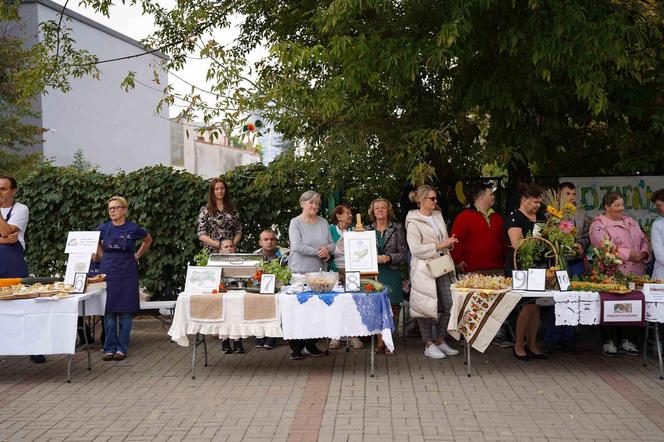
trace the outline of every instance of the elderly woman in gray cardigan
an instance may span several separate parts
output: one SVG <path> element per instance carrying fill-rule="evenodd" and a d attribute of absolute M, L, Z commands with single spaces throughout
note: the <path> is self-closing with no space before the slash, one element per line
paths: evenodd
<path fill-rule="evenodd" d="M 311 189 L 302 194 L 299 201 L 303 212 L 291 220 L 289 227 L 290 252 L 288 263 L 289 268 L 295 273 L 301 273 L 316 272 L 327 269 L 328 262 L 331 258 L 335 248 L 335 244 L 331 236 L 328 222 L 323 218 L 317 215 L 321 204 L 321 195 Z M 311 356 L 321 356 L 325 355 L 317 347 L 317 339 L 309 339 L 305 340 L 290 340 L 291 352 L 291 360 L 302 359 L 302 350 L 306 349 Z"/>
<path fill-rule="evenodd" d="M 423 185 L 418 188 L 415 194 L 415 200 L 420 208 L 409 212 L 406 218 L 407 241 L 412 255 L 411 259 L 410 274 L 411 285 L 410 306 L 411 315 L 418 320 L 421 334 L 425 347 L 424 355 L 437 360 L 460 353 L 448 345 L 445 341 L 452 302 L 450 287 L 451 283 L 450 273 L 434 278 L 427 269 L 427 262 L 448 252 L 458 240 L 454 237 L 448 237 L 446 225 L 440 211 L 436 209 L 437 203 L 437 193 L 431 186 Z M 437 324 L 437 339 L 433 341 L 432 332 L 434 324 Z"/>

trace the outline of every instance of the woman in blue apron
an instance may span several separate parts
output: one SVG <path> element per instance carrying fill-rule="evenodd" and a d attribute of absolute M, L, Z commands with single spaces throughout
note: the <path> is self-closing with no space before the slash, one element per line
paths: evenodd
<path fill-rule="evenodd" d="M 107 295 L 104 322 L 105 336 L 103 360 L 124 360 L 127 354 L 133 314 L 140 310 L 139 297 L 139 281 L 137 260 L 148 250 L 152 243 L 152 237 L 140 226 L 126 220 L 128 205 L 124 198 L 115 196 L 108 201 L 108 209 L 110 221 L 101 225 L 97 229 L 100 233 L 100 244 L 97 255 L 101 255 L 101 273 L 106 274 Z M 136 241 L 144 239 L 137 253 L 135 251 Z"/>

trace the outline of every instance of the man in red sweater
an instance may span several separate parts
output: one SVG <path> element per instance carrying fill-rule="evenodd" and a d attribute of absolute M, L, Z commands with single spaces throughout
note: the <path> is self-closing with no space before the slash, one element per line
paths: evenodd
<path fill-rule="evenodd" d="M 492 209 L 495 199 L 491 185 L 486 183 L 481 183 L 474 188 L 473 195 L 473 204 L 458 215 L 453 224 L 452 233 L 459 241 L 451 252 L 452 257 L 459 272 L 470 272 L 499 275 L 504 275 L 505 241 L 503 227 L 504 221 L 502 217 Z"/>

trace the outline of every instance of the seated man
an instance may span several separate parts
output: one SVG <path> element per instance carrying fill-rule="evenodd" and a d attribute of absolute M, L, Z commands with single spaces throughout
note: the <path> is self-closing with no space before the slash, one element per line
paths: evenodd
<path fill-rule="evenodd" d="M 287 249 L 280 249 L 277 245 L 277 238 L 275 232 L 271 229 L 264 229 L 259 236 L 259 244 L 261 248 L 253 253 L 262 255 L 265 262 L 269 262 L 277 259 L 281 265 L 287 265 Z M 259 348 L 271 349 L 275 348 L 277 339 L 272 337 L 256 338 L 256 347 Z"/>
<path fill-rule="evenodd" d="M 288 249 L 282 249 L 277 246 L 277 238 L 275 232 L 271 229 L 264 229 L 259 236 L 259 242 L 260 248 L 253 253 L 255 254 L 259 254 L 263 256 L 264 261 L 269 262 L 278 259 L 281 265 L 287 265 L 288 255 Z"/>

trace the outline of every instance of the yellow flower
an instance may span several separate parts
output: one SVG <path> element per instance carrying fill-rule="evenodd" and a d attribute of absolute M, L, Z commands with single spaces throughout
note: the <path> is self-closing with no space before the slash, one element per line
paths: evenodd
<path fill-rule="evenodd" d="M 559 213 L 555 208 L 551 206 L 547 206 L 547 212 L 552 215 L 556 217 L 560 218 L 562 217 Z"/>
<path fill-rule="evenodd" d="M 574 215 L 576 213 L 577 209 L 575 205 L 571 203 L 566 203 L 565 207 L 565 211 L 566 210 L 570 212 L 570 214 Z"/>

